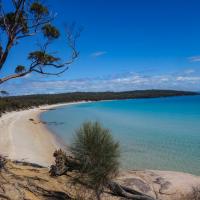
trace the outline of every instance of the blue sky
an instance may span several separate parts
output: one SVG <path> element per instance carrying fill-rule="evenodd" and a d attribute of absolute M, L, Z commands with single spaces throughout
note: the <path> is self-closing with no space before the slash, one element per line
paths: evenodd
<path fill-rule="evenodd" d="M 33 74 L 21 79 L 11 81 L 0 86 L 0 89 L 6 89 L 12 94 L 51 93 L 74 91 L 106 91 L 110 90 L 114 91 L 144 89 L 171 89 L 200 91 L 200 0 L 85 0 L 45 0 L 46 3 L 57 15 L 55 23 L 61 30 L 61 38 L 51 48 L 59 51 L 58 56 L 64 59 L 68 54 L 68 49 L 66 49 L 63 25 L 74 21 L 85 28 L 78 43 L 78 47 L 80 51 L 80 57 L 71 67 L 69 71 L 58 77 L 50 77 Z M 35 49 L 35 43 L 26 40 L 19 43 L 12 51 L 3 74 L 11 73 L 12 67 L 18 64 L 26 64 L 27 51 Z"/>

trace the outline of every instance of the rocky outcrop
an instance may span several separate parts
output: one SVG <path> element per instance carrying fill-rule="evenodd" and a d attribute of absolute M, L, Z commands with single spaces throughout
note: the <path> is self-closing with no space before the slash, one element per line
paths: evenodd
<path fill-rule="evenodd" d="M 118 178 L 117 177 L 117 182 L 123 185 L 146 194 L 155 198 L 155 199 L 166 200 L 193 200 L 188 197 L 191 192 L 192 192 L 193 188 L 199 187 L 200 185 L 200 177 L 185 173 L 168 171 L 144 170 L 146 171 L 133 171 L 129 170 L 131 171 L 122 172 Z"/>
<path fill-rule="evenodd" d="M 29 163 L 19 162 L 13 162 L 9 161 L 4 161 L 0 170 L 0 200 L 45 200 L 80 199 L 80 197 L 87 200 L 92 199 L 92 191 L 83 185 L 74 185 L 73 180 L 74 172 L 70 172 L 61 176 L 53 177 L 49 175 L 49 169 Z M 195 176 L 188 174 L 176 172 L 154 171 L 146 170 L 148 171 L 131 171 L 121 172 L 119 176 L 115 181 L 125 189 L 127 188 L 143 193 L 156 199 L 165 200 L 183 200 L 186 195 L 190 192 L 192 187 L 195 186 L 200 185 L 200 177 Z M 103 200 L 125 199 L 125 198 L 114 196 L 110 190 L 106 190 L 102 196 Z M 185 200 L 191 200 L 190 198 Z"/>
<path fill-rule="evenodd" d="M 63 200 L 80 199 L 80 197 L 86 199 L 92 199 L 92 190 L 88 189 L 83 185 L 74 185 L 72 177 L 73 177 L 73 173 L 66 174 L 61 176 L 55 177 L 50 176 L 48 168 L 41 167 L 41 166 L 29 163 L 19 162 L 13 162 L 8 160 L 4 165 L 4 166 L 0 171 L 0 200 Z M 120 199 L 116 197 L 110 197 L 113 196 L 105 191 L 102 198 L 111 199 Z"/>

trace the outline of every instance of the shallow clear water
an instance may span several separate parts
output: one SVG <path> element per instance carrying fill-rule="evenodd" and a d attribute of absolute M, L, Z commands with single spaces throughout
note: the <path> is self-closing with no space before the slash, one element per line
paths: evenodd
<path fill-rule="evenodd" d="M 121 144 L 121 167 L 128 169 L 149 169 L 172 170 L 189 172 L 195 174 L 200 175 L 200 96 L 188 96 L 186 97 L 174 97 L 166 98 L 144 99 L 123 100 L 95 102 L 66 106 L 61 107 L 51 111 L 46 112 L 41 115 L 42 120 L 49 122 L 58 122 L 58 124 L 53 123 L 47 126 L 49 129 L 62 138 L 68 145 L 72 139 L 75 130 L 85 121 L 100 121 L 103 125 L 111 130 L 113 135 Z"/>

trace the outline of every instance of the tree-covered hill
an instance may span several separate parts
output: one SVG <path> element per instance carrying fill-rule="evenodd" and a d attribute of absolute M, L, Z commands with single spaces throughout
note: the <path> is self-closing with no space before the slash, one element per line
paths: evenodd
<path fill-rule="evenodd" d="M 39 94 L 35 95 L 17 96 L 4 97 L 0 97 L 0 115 L 6 112 L 24 109 L 28 109 L 37 106 L 47 104 L 52 104 L 69 102 L 82 101 L 84 100 L 87 101 L 112 100 L 121 99 L 147 98 L 165 97 L 176 96 L 192 95 L 196 95 L 199 93 L 193 92 L 182 91 L 168 90 L 138 90 L 134 91 L 114 92 L 75 92 L 71 93 L 51 94 Z"/>

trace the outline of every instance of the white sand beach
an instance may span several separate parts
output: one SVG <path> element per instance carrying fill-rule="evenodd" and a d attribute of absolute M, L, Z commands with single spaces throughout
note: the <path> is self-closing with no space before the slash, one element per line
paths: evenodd
<path fill-rule="evenodd" d="M 2 155 L 6 156 L 10 159 L 15 160 L 30 162 L 39 164 L 43 166 L 50 166 L 53 162 L 53 153 L 56 149 L 64 147 L 53 134 L 48 130 L 44 124 L 40 122 L 39 115 L 47 109 L 49 109 L 64 105 L 68 105 L 82 102 L 76 102 L 74 103 L 70 103 L 51 105 L 47 105 L 27 110 L 20 111 L 16 111 L 4 114 L 0 119 L 0 151 Z M 29 119 L 35 120 L 33 121 Z"/>

